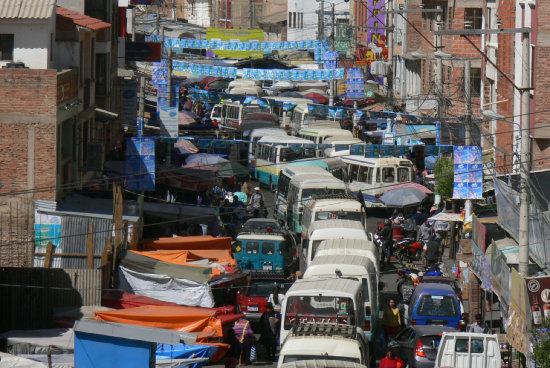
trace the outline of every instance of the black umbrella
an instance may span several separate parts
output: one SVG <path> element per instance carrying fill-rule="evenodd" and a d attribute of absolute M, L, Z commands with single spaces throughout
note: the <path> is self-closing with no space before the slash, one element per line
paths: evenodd
<path fill-rule="evenodd" d="M 386 206 L 391 207 L 395 207 L 399 208 L 416 205 L 422 202 L 427 196 L 427 194 L 416 188 L 404 187 L 384 192 L 380 199 Z"/>

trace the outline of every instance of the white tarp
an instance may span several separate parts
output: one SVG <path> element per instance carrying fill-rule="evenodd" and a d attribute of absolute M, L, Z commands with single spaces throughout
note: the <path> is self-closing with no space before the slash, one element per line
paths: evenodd
<path fill-rule="evenodd" d="M 119 288 L 124 291 L 153 298 L 164 301 L 176 303 L 182 305 L 204 307 L 210 308 L 214 307 L 214 300 L 211 289 L 208 283 L 201 283 L 187 279 L 179 278 L 174 278 L 168 275 L 147 273 L 142 273 L 120 266 L 118 272 Z"/>
<path fill-rule="evenodd" d="M 430 221 L 438 221 L 457 222 L 463 222 L 463 219 L 461 218 L 461 214 L 457 213 L 445 213 L 441 212 L 433 216 L 428 219 Z"/>

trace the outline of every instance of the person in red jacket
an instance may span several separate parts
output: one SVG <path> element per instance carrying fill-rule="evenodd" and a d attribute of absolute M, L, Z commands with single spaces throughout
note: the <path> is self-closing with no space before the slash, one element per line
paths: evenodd
<path fill-rule="evenodd" d="M 403 368 L 405 367 L 404 363 L 399 357 L 395 356 L 393 350 L 388 348 L 386 351 L 386 355 L 380 362 L 379 368 Z"/>

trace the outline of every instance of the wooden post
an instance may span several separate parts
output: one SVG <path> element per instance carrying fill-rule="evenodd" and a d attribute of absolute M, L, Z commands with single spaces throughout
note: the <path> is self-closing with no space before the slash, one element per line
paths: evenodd
<path fill-rule="evenodd" d="M 114 239 L 112 259 L 112 270 L 114 275 L 116 268 L 116 261 L 119 248 L 122 242 L 123 220 L 123 204 L 122 189 L 116 182 L 113 186 L 113 212 L 114 234 Z"/>
<path fill-rule="evenodd" d="M 104 266 L 109 262 L 110 254 L 111 252 L 112 254 L 112 248 L 111 237 L 109 236 L 107 236 L 105 243 L 104 249 L 102 253 L 102 266 Z"/>
<path fill-rule="evenodd" d="M 53 242 L 51 241 L 49 241 L 47 247 L 44 263 L 44 268 L 51 268 L 52 255 L 53 251 Z"/>
<path fill-rule="evenodd" d="M 94 267 L 94 255 L 93 242 L 94 238 L 93 233 L 93 223 L 90 223 L 89 232 L 87 238 L 87 259 L 88 269 L 93 269 Z"/>

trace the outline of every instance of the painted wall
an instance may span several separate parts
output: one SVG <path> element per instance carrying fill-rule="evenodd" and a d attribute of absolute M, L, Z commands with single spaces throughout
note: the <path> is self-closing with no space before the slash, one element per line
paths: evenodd
<path fill-rule="evenodd" d="M 287 41 L 310 40 L 318 39 L 318 12 L 321 2 L 316 0 L 288 0 L 287 7 Z M 325 38 L 329 38 L 331 31 L 331 4 L 334 2 L 335 6 L 335 18 L 344 18 L 349 19 L 350 9 L 350 2 L 333 1 L 324 1 L 324 34 Z M 295 28 L 288 15 L 295 12 L 303 16 L 303 21 L 300 21 Z"/>
<path fill-rule="evenodd" d="M 0 23 L 0 34 L 14 34 L 14 42 L 13 61 L 18 62 L 22 62 L 31 69 L 47 69 L 52 68 L 53 64 L 51 49 L 55 39 L 55 15 L 47 20 L 3 20 Z M 0 68 L 6 65 L 10 61 L 0 61 Z"/>
<path fill-rule="evenodd" d="M 210 27 L 210 2 L 206 0 L 196 0 L 185 5 L 186 9 L 186 14 L 188 22 L 194 24 L 204 27 Z"/>

